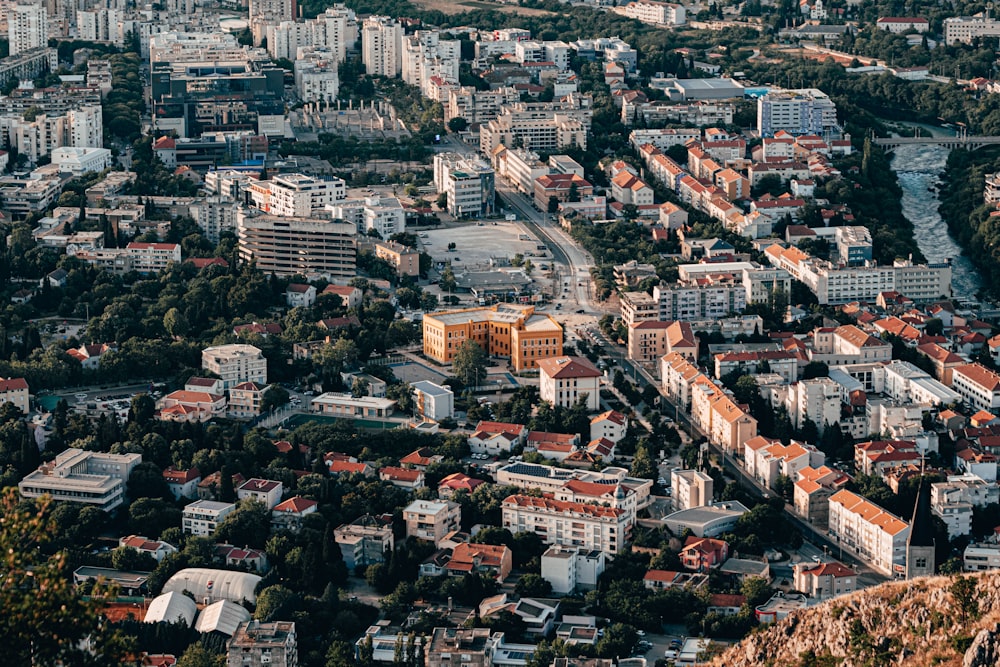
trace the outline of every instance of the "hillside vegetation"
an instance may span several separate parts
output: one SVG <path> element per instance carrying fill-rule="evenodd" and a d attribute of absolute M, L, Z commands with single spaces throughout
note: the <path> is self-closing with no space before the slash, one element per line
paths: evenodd
<path fill-rule="evenodd" d="M 836 599 L 786 618 L 753 634 L 724 652 L 711 663 L 714 667 L 877 667 L 895 665 L 958 667 L 991 667 L 1000 664 L 1000 573 L 984 573 L 957 577 L 930 577 L 907 582 L 889 583 Z"/>

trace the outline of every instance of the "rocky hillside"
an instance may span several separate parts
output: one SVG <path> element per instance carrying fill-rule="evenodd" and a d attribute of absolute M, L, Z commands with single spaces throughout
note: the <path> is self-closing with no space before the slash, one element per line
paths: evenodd
<path fill-rule="evenodd" d="M 891 666 L 994 667 L 1000 664 L 1000 573 L 968 574 L 962 582 L 953 577 L 933 577 L 898 583 L 890 583 L 837 599 L 793 615 L 753 634 L 718 657 L 711 664 L 718 667 L 867 667 Z"/>

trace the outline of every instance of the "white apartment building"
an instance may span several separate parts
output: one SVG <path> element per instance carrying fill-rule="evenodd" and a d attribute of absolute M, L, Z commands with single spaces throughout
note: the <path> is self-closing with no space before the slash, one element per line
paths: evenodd
<path fill-rule="evenodd" d="M 294 75 L 297 95 L 304 102 L 318 102 L 332 104 L 337 100 L 339 91 L 339 61 L 335 59 L 334 52 L 328 49 L 322 49 L 318 47 L 300 47 L 297 51 L 297 56 L 294 63 Z"/>
<path fill-rule="evenodd" d="M 403 81 L 424 90 L 430 79 L 437 77 L 444 82 L 458 84 L 459 78 L 459 66 L 461 55 L 461 42 L 457 40 L 442 40 L 438 30 L 418 30 L 414 34 L 406 36 L 402 39 L 401 74 Z"/>
<path fill-rule="evenodd" d="M 260 271 L 282 275 L 297 275 L 351 278 L 356 275 L 356 240 L 357 228 L 355 224 L 323 219 L 253 214 L 253 209 L 241 207 L 237 212 L 237 229 L 240 258 L 244 261 L 255 261 Z"/>
<path fill-rule="evenodd" d="M 564 147 L 578 147 L 585 150 L 592 117 L 592 99 L 591 95 L 570 94 L 558 102 L 518 102 L 503 108 L 497 118 L 480 126 L 480 150 L 489 156 L 500 145 L 512 148 L 518 140 L 527 150 L 553 152 Z"/>
<path fill-rule="evenodd" d="M 52 163 L 58 167 L 60 172 L 78 175 L 93 172 L 99 172 L 110 167 L 112 159 L 111 151 L 104 148 L 89 148 L 83 147 L 79 148 L 62 146 L 53 150 L 51 154 Z"/>
<path fill-rule="evenodd" d="M 741 313 L 746 309 L 747 304 L 745 287 L 739 284 L 723 285 L 693 285 L 687 286 L 674 283 L 654 286 L 653 299 L 656 303 L 659 311 L 657 319 L 664 321 L 680 321 L 720 319 Z"/>
<path fill-rule="evenodd" d="M 269 510 L 272 509 L 280 502 L 283 491 L 283 484 L 279 481 L 256 478 L 251 478 L 240 485 L 236 491 L 238 500 L 243 501 L 251 500 L 264 504 Z"/>
<path fill-rule="evenodd" d="M 638 0 L 625 5 L 623 13 L 626 17 L 636 19 L 647 24 L 677 26 L 684 25 L 686 21 L 686 11 L 682 5 L 646 0 Z"/>
<path fill-rule="evenodd" d="M 351 21 L 356 34 L 356 21 L 353 17 L 353 11 L 338 6 L 330 8 L 312 20 L 301 22 L 290 20 L 281 22 L 275 25 L 269 25 L 267 29 L 267 45 L 268 51 L 274 59 L 284 58 L 290 60 L 295 60 L 299 49 L 305 47 L 322 49 L 331 53 L 331 58 L 335 63 L 344 62 L 348 48 L 353 47 L 354 41 L 350 33 Z"/>
<path fill-rule="evenodd" d="M 514 52 L 515 60 L 520 63 L 537 63 L 552 62 L 559 71 L 568 70 L 570 65 L 570 54 L 573 48 L 565 42 L 559 41 L 520 40 L 514 43 Z"/>
<path fill-rule="evenodd" d="M 458 218 L 482 217 L 493 213 L 495 200 L 495 171 L 489 164 L 480 159 L 452 153 L 434 155 L 434 176 L 433 183 L 438 194 L 444 193 L 447 198 L 447 208 L 450 214 Z"/>
<path fill-rule="evenodd" d="M 298 173 L 276 175 L 271 180 L 250 182 L 246 188 L 254 207 L 273 215 L 293 217 L 306 217 L 324 212 L 327 207 L 345 199 L 346 195 L 346 182 L 339 178 L 319 179 Z"/>
<path fill-rule="evenodd" d="M 79 39 L 87 41 L 97 41 L 110 42 L 120 46 L 124 44 L 124 36 L 120 28 L 120 23 L 122 19 L 122 14 L 118 9 L 99 8 L 94 10 L 76 12 L 77 31 Z"/>
<path fill-rule="evenodd" d="M 950 46 L 959 43 L 970 44 L 974 38 L 981 37 L 993 38 L 1000 36 L 1000 20 L 979 15 L 975 16 L 954 17 L 946 18 L 943 23 L 945 43 Z"/>
<path fill-rule="evenodd" d="M 458 503 L 447 501 L 416 500 L 408 505 L 403 511 L 403 519 L 406 526 L 406 537 L 430 541 L 436 545 L 443 540 L 447 534 L 460 529 L 461 513 L 461 507 Z"/>
<path fill-rule="evenodd" d="M 906 544 L 910 528 L 907 522 L 887 512 L 878 506 L 849 491 L 840 490 L 829 498 L 829 533 L 845 546 L 855 551 L 866 563 L 886 576 L 894 576 L 896 566 L 906 567 Z"/>
<path fill-rule="evenodd" d="M 570 408 L 581 399 L 585 399 L 587 408 L 591 412 L 596 412 L 600 407 L 600 383 L 603 374 L 585 358 L 563 356 L 538 360 L 539 376 L 539 394 L 541 399 L 555 406 Z"/>
<path fill-rule="evenodd" d="M 141 454 L 109 454 L 70 448 L 56 455 L 53 461 L 42 464 L 38 469 L 25 476 L 18 484 L 19 493 L 26 498 L 35 498 L 48 494 L 55 500 L 88 504 L 96 506 L 104 511 L 112 511 L 124 503 L 126 486 L 129 476 L 142 459 Z"/>
<path fill-rule="evenodd" d="M 402 56 L 402 44 L 403 30 L 401 25 L 393 18 L 382 16 L 372 16 L 364 20 L 361 30 L 362 52 L 362 60 L 368 74 L 375 76 L 395 77 L 400 73 Z"/>
<path fill-rule="evenodd" d="M 662 387 L 667 396 L 681 408 L 686 411 L 690 410 L 691 402 L 691 387 L 699 377 L 704 377 L 699 369 L 680 353 L 673 352 L 661 358 L 660 367 L 660 375 Z"/>
<path fill-rule="evenodd" d="M 263 385 L 267 385 L 267 361 L 264 357 L 261 350 L 251 345 L 241 344 L 229 344 L 205 348 L 202 353 L 202 368 L 216 375 L 222 379 L 226 390 L 244 382 L 255 382 Z"/>
<path fill-rule="evenodd" d="M 350 571 L 361 570 L 372 564 L 383 562 L 387 551 L 391 553 L 394 546 L 394 538 L 391 525 L 386 525 L 380 522 L 370 515 L 365 515 L 348 524 L 341 525 L 334 532 L 335 540 L 340 547 L 345 564 Z"/>
<path fill-rule="evenodd" d="M 186 505 L 182 512 L 182 531 L 186 534 L 203 537 L 208 537 L 213 535 L 216 529 L 220 525 L 227 515 L 236 509 L 236 504 L 201 499 Z"/>
<path fill-rule="evenodd" d="M 426 419 L 437 421 L 454 417 L 454 394 L 448 387 L 438 385 L 428 381 L 419 381 L 410 384 L 413 391 L 414 407 L 416 414 Z"/>
<path fill-rule="evenodd" d="M 894 34 L 900 34 L 908 31 L 913 30 L 919 33 L 926 33 L 929 29 L 929 22 L 926 18 L 912 17 L 879 17 L 876 22 L 876 28 L 890 32 Z"/>
<path fill-rule="evenodd" d="M 492 90 L 481 91 L 469 86 L 461 86 L 449 89 L 447 101 L 444 105 L 446 125 L 451 119 L 458 117 L 462 118 L 471 125 L 484 123 L 496 119 L 505 105 L 510 105 L 520 100 L 520 95 L 514 87 L 503 87 Z"/>
<path fill-rule="evenodd" d="M 902 403 L 913 403 L 924 406 L 937 406 L 950 404 L 961 400 L 961 395 L 933 378 L 928 373 L 908 362 L 895 360 L 888 364 L 873 369 L 873 379 L 875 388 L 878 393 L 884 393 L 891 398 Z"/>
<path fill-rule="evenodd" d="M 165 269 L 172 263 L 181 262 L 181 248 L 179 244 L 169 243 L 149 243 L 132 241 L 126 247 L 126 253 L 131 262 L 132 269 L 140 273 L 155 274 Z"/>
<path fill-rule="evenodd" d="M 793 90 L 776 90 L 758 98 L 757 130 L 762 137 L 771 137 L 780 130 L 794 135 L 811 134 L 822 135 L 828 131 L 838 129 L 836 105 L 825 93 L 817 89 L 795 89 Z"/>
<path fill-rule="evenodd" d="M 32 49 L 46 47 L 48 43 L 48 18 L 45 4 L 40 3 L 36 4 L 16 4 L 8 10 L 7 17 L 9 48 L 9 54 L 13 56 Z"/>
<path fill-rule="evenodd" d="M 598 578 L 605 570 L 607 557 L 604 551 L 589 550 L 553 545 L 541 555 L 541 577 L 551 584 L 553 593 L 557 595 L 571 594 L 580 590 L 593 590 L 597 585 Z"/>
<path fill-rule="evenodd" d="M 671 487 L 671 497 L 674 510 L 679 511 L 710 505 L 714 500 L 714 481 L 712 477 L 703 472 L 696 470 L 673 470 L 670 477 Z"/>
<path fill-rule="evenodd" d="M 538 153 L 523 149 L 511 149 L 500 147 L 492 155 L 492 162 L 497 174 L 508 183 L 518 189 L 522 193 L 533 197 L 535 181 L 540 177 L 551 173 L 551 168 L 549 164 L 541 160 Z"/>
<path fill-rule="evenodd" d="M 218 243 L 221 231 L 231 231 L 236 229 L 239 204 L 228 197 L 212 196 L 196 200 L 189 207 L 189 214 L 202 231 L 207 239 L 213 243 Z"/>
<path fill-rule="evenodd" d="M 405 210 L 397 198 L 374 195 L 363 199 L 346 200 L 328 205 L 327 210 L 331 212 L 334 218 L 343 220 L 354 225 L 358 234 L 366 234 L 374 229 L 382 239 L 386 239 L 395 234 L 405 232 L 406 226 L 406 219 Z"/>
<path fill-rule="evenodd" d="M 708 435 L 709 440 L 727 452 L 737 454 L 741 452 L 745 443 L 757 435 L 757 420 L 748 413 L 743 411 L 722 388 L 704 376 L 697 376 L 690 386 L 692 423 Z"/>
<path fill-rule="evenodd" d="M 955 367 L 952 371 L 952 387 L 972 410 L 985 410 L 989 412 L 994 412 L 1000 408 L 1000 375 L 978 363 L 974 363 Z"/>
<path fill-rule="evenodd" d="M 502 502 L 502 526 L 513 533 L 532 532 L 539 536 L 545 543 L 601 551 L 612 555 L 618 552 L 628 541 L 630 535 L 626 511 L 619 509 L 584 503 L 558 501 L 552 499 L 521 495 L 511 495 Z"/>
<path fill-rule="evenodd" d="M 80 148 L 103 148 L 102 112 L 100 105 L 86 105 L 68 111 L 62 115 L 39 114 L 29 121 L 21 114 L 11 114 L 0 116 L 0 134 L 13 147 L 32 162 L 37 163 L 39 158 L 49 155 L 54 149 L 65 146 Z"/>
<path fill-rule="evenodd" d="M 798 381 L 789 387 L 786 407 L 794 427 L 800 429 L 807 419 L 816 424 L 821 435 L 829 425 L 835 426 L 839 423 L 841 414 L 841 402 L 840 385 L 827 377 Z"/>

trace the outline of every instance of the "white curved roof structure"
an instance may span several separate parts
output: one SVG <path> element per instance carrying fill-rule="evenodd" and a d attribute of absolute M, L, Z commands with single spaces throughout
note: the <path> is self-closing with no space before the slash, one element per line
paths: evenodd
<path fill-rule="evenodd" d="M 200 633 L 219 632 L 232 637 L 240 623 L 251 621 L 251 614 L 243 607 L 236 603 L 225 600 L 221 600 L 204 608 L 201 612 L 194 627 Z"/>
<path fill-rule="evenodd" d="M 163 587 L 163 593 L 172 592 L 183 593 L 186 589 L 199 601 L 214 602 L 220 600 L 227 600 L 238 603 L 244 600 L 255 604 L 256 597 L 254 591 L 261 577 L 249 573 L 205 568 L 188 568 L 180 571 L 171 577 Z"/>
<path fill-rule="evenodd" d="M 196 602 L 180 592 L 166 592 L 155 598 L 150 604 L 144 619 L 144 623 L 153 623 L 164 622 L 171 623 L 180 620 L 184 621 L 187 626 L 191 627 L 197 612 Z"/>

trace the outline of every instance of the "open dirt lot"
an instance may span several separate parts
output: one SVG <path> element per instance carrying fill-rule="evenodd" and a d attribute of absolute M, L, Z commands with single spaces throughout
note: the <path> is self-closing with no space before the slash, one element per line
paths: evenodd
<path fill-rule="evenodd" d="M 554 13 L 544 10 L 524 8 L 514 4 L 505 4 L 490 2 L 482 0 L 466 0 L 462 2 L 455 2 L 448 0 L 415 0 L 415 4 L 424 9 L 440 11 L 446 14 L 458 14 L 464 12 L 483 9 L 514 14 L 540 16 L 552 15 Z"/>
<path fill-rule="evenodd" d="M 421 243 L 426 251 L 436 260 L 451 260 L 456 268 L 460 267 L 477 268 L 486 270 L 491 257 L 511 257 L 515 254 L 519 253 L 532 260 L 536 267 L 551 263 L 551 254 L 536 248 L 537 242 L 534 236 L 518 223 L 485 221 L 479 227 L 476 222 L 460 223 L 435 229 L 429 229 L 419 232 Z M 448 243 L 456 243 L 455 252 L 447 252 Z M 532 240 L 525 240 L 519 237 L 523 235 Z M 530 253 L 538 253 L 533 258 Z M 544 252 L 547 257 L 539 256 Z"/>

